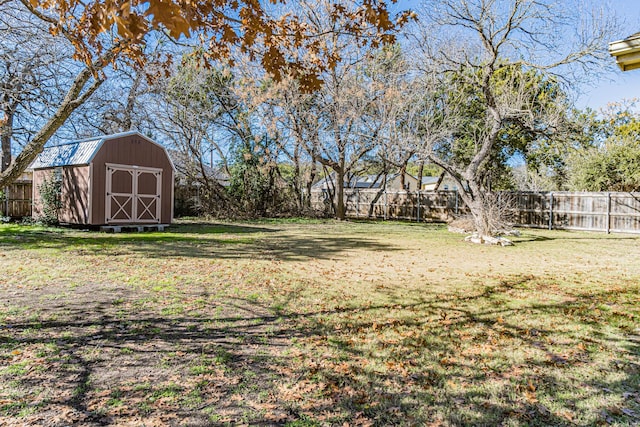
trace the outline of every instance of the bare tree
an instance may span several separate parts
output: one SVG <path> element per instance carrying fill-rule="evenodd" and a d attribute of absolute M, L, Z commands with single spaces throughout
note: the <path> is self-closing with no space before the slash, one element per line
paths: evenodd
<path fill-rule="evenodd" d="M 294 147 L 301 146 L 310 158 L 332 172 L 336 203 L 335 210 L 337 218 L 345 219 L 344 189 L 347 178 L 359 165 L 360 161 L 377 147 L 384 124 L 376 114 L 376 104 L 385 92 L 376 74 L 371 72 L 374 63 L 370 50 L 366 50 L 350 35 L 345 23 L 335 22 L 331 17 L 334 12 L 332 1 L 320 0 L 299 2 L 296 11 L 314 33 L 319 34 L 319 42 L 330 57 L 339 59 L 334 65 L 320 75 L 323 85 L 310 95 L 300 88 L 293 80 L 281 82 L 277 88 L 279 92 L 276 104 L 281 108 L 280 120 L 287 133 L 295 139 Z M 355 3 L 345 2 L 342 7 L 346 10 L 354 7 Z"/>
<path fill-rule="evenodd" d="M 65 122 L 76 109 L 80 106 L 94 93 L 104 80 L 102 70 L 110 64 L 115 57 L 120 46 L 116 44 L 111 44 L 99 54 L 94 55 L 89 64 L 76 62 L 69 66 L 74 72 L 68 80 L 62 75 L 51 76 L 49 80 L 37 78 L 32 80 L 33 84 L 41 85 L 47 90 L 51 88 L 52 82 L 59 83 L 62 90 L 46 100 L 38 99 L 34 104 L 47 107 L 40 111 L 11 109 L 12 101 L 19 99 L 22 104 L 28 99 L 28 95 L 19 95 L 20 93 L 33 94 L 33 89 L 25 85 L 18 85 L 17 88 L 9 89 L 6 93 L 13 93 L 3 105 L 3 108 L 8 107 L 1 122 L 3 136 L 11 138 L 14 133 L 12 128 L 18 112 L 32 115 L 37 126 L 28 132 L 25 144 L 10 166 L 0 173 L 0 187 L 7 185 L 19 176 L 41 151 L 45 144 Z M 23 24 L 34 35 L 33 44 L 47 44 L 45 29 L 58 22 L 57 18 L 34 9 L 30 2 L 26 1 L 2 3 L 2 7 L 7 7 L 11 11 L 19 11 L 19 14 L 4 13 L 10 34 L 13 27 L 20 28 Z M 31 55 L 23 56 L 21 46 L 15 46 L 16 40 L 8 40 L 8 60 L 13 62 L 14 69 L 29 69 L 28 61 L 33 59 Z M 61 36 L 55 40 L 64 40 L 67 32 L 62 25 L 59 29 Z"/>
<path fill-rule="evenodd" d="M 10 166 L 13 150 L 25 145 L 36 127 L 42 123 L 39 117 L 49 111 L 56 99 L 64 95 L 62 84 L 64 80 L 73 77 L 73 66 L 67 59 L 70 55 L 70 49 L 50 34 L 46 24 L 27 11 L 18 1 L 0 2 L 0 139 L 1 143 L 0 172 L 7 170 Z"/>
<path fill-rule="evenodd" d="M 148 107 L 152 103 L 150 99 L 152 95 L 152 85 L 147 77 L 147 68 L 152 65 L 147 63 L 144 69 L 129 66 L 125 64 L 120 64 L 117 70 L 109 70 L 106 80 L 90 99 L 74 112 L 73 118 L 61 129 L 61 133 L 66 138 L 82 138 L 101 134 L 105 135 L 133 130 L 143 131 L 148 127 L 146 123 L 152 119 L 152 113 Z"/>
<path fill-rule="evenodd" d="M 414 111 L 414 138 L 409 139 L 411 148 L 446 171 L 459 183 L 461 197 L 471 210 L 477 231 L 485 236 L 497 232 L 491 216 L 496 198 L 491 195 L 489 170 L 508 149 L 524 150 L 527 142 L 533 140 L 539 135 L 550 135 L 559 129 L 567 108 L 561 85 L 569 80 L 565 78 L 576 70 L 589 70 L 599 65 L 606 56 L 605 48 L 611 21 L 603 13 L 580 11 L 580 1 L 570 7 L 564 2 L 537 0 L 445 0 L 424 11 L 423 30 L 419 45 L 424 53 L 418 66 L 428 84 L 421 92 L 427 94 L 425 100 L 416 104 L 422 108 Z"/>
<path fill-rule="evenodd" d="M 0 187 L 16 178 L 41 151 L 44 145 L 66 121 L 72 113 L 88 99 L 104 81 L 105 74 L 103 70 L 119 58 L 141 66 L 148 59 L 144 47 L 159 30 L 174 41 L 192 36 L 199 44 L 198 56 L 208 64 L 216 60 L 229 61 L 234 46 L 260 60 L 262 66 L 278 81 L 285 74 L 294 74 L 308 91 L 320 86 L 318 72 L 331 68 L 338 58 L 326 54 L 327 50 L 316 41 L 317 34 L 310 32 L 306 24 L 298 21 L 294 15 L 270 15 L 259 1 L 248 0 L 200 1 L 187 6 L 178 1 L 151 0 L 142 4 L 127 2 L 104 2 L 99 0 L 54 2 L 34 0 L 3 0 L 0 5 L 9 7 L 20 4 L 33 16 L 43 21 L 57 37 L 65 39 L 75 48 L 74 57 L 82 65 L 74 78 L 68 82 L 64 96 L 51 106 L 51 110 L 10 167 L 0 174 Z M 377 45 L 394 39 L 391 32 L 410 18 L 408 12 L 392 18 L 384 1 L 370 2 L 366 1 L 358 4 L 354 10 L 348 11 L 339 5 L 332 8 L 331 19 L 334 23 L 343 22 L 361 44 Z M 312 60 L 304 64 L 284 54 L 286 48 L 305 50 L 313 54 Z M 374 29 L 375 38 L 359 37 L 368 29 Z"/>
<path fill-rule="evenodd" d="M 221 174 L 229 178 L 229 161 L 231 142 L 234 137 L 251 138 L 241 118 L 241 107 L 234 92 L 232 74 L 228 69 L 208 68 L 198 67 L 196 63 L 187 61 L 180 66 L 168 77 L 157 81 L 153 89 L 155 96 L 152 102 L 152 118 L 148 124 L 150 131 L 161 135 L 179 159 L 177 167 L 189 183 L 195 183 L 201 188 L 206 211 L 213 212 L 215 207 L 212 203 L 222 200 L 229 202 L 222 184 L 218 179 Z"/>
<path fill-rule="evenodd" d="M 247 85 L 244 93 L 250 103 L 256 106 L 259 118 L 269 134 L 273 135 L 280 151 L 291 164 L 293 168 L 291 180 L 291 185 L 298 209 L 303 212 L 311 207 L 310 202 L 311 187 L 317 177 L 317 169 L 316 152 L 319 144 L 309 144 L 309 141 L 318 141 L 319 129 L 319 118 L 321 108 L 314 93 L 302 93 L 295 78 L 289 77 L 276 84 L 266 85 L 260 87 L 253 84 Z"/>

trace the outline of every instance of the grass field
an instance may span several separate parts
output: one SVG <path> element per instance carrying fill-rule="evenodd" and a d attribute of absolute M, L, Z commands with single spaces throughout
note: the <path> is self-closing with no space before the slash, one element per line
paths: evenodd
<path fill-rule="evenodd" d="M 110 234 L 0 224 L 0 425 L 203 425 L 281 425 L 292 426 L 357 425 L 507 426 L 552 425 L 640 425 L 640 236 L 526 230 L 511 248 L 469 245 L 440 225 L 282 220 L 242 224 L 181 222 L 166 233 Z"/>

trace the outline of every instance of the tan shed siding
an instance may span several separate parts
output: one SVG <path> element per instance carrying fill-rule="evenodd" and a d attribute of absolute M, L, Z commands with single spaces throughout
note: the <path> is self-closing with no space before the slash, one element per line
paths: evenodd
<path fill-rule="evenodd" d="M 42 203 L 39 190 L 40 187 L 45 180 L 46 179 L 50 179 L 53 174 L 53 168 L 49 169 L 45 169 L 35 170 L 33 174 L 33 191 L 32 210 L 32 214 L 33 218 L 37 219 L 42 217 Z"/>
<path fill-rule="evenodd" d="M 78 224 L 89 224 L 89 201 L 90 173 L 89 166 L 68 166 L 63 168 L 62 179 L 62 209 L 59 220 L 63 223 Z"/>
<path fill-rule="evenodd" d="M 92 200 L 91 209 L 92 224 L 99 225 L 105 223 L 105 209 L 106 163 L 144 167 L 159 168 L 163 170 L 161 218 L 161 223 L 170 223 L 172 218 L 173 184 L 172 165 L 163 148 L 137 135 L 127 135 L 120 138 L 107 140 L 100 149 L 93 160 Z"/>
<path fill-rule="evenodd" d="M 61 193 L 62 207 L 59 216 L 60 223 L 79 224 L 89 224 L 89 197 L 90 175 L 88 166 L 77 166 L 71 167 L 67 166 L 62 168 L 62 189 Z M 34 171 L 33 176 L 33 217 L 37 219 L 42 216 L 42 201 L 40 195 L 39 188 L 46 179 L 52 179 L 54 174 L 55 168 L 48 168 Z"/>
<path fill-rule="evenodd" d="M 94 197 L 93 193 L 94 185 L 94 167 L 92 162 L 88 167 L 89 169 L 89 184 L 88 203 L 89 201 L 88 210 L 88 224 L 94 224 L 92 216 L 93 216 L 93 209 Z"/>

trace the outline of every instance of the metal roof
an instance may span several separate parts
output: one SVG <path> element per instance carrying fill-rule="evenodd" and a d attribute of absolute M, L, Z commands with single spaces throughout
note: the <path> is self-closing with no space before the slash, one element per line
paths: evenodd
<path fill-rule="evenodd" d="M 90 138 L 48 147 L 43 150 L 30 166 L 31 169 L 35 169 L 79 165 L 88 165 L 93 159 L 104 142 L 110 140 L 132 135 L 136 135 L 159 147 L 165 152 L 173 170 L 176 169 L 165 147 L 136 131 L 126 132 Z"/>
<path fill-rule="evenodd" d="M 67 166 L 74 165 L 88 165 L 102 144 L 105 138 L 101 137 L 102 138 L 78 141 L 49 147 L 45 147 L 41 154 L 35 159 L 31 166 L 32 169 Z"/>

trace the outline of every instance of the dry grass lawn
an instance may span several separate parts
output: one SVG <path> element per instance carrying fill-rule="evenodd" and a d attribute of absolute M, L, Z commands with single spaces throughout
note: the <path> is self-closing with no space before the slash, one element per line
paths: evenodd
<path fill-rule="evenodd" d="M 297 426 L 362 425 L 504 426 L 555 425 L 640 425 L 640 236 L 525 230 L 514 248 L 486 247 L 469 244 L 439 225 L 288 220 L 242 224 L 181 222 L 168 232 L 118 235 L 0 224 L 0 425 L 94 426 L 105 425 L 276 425 Z"/>

